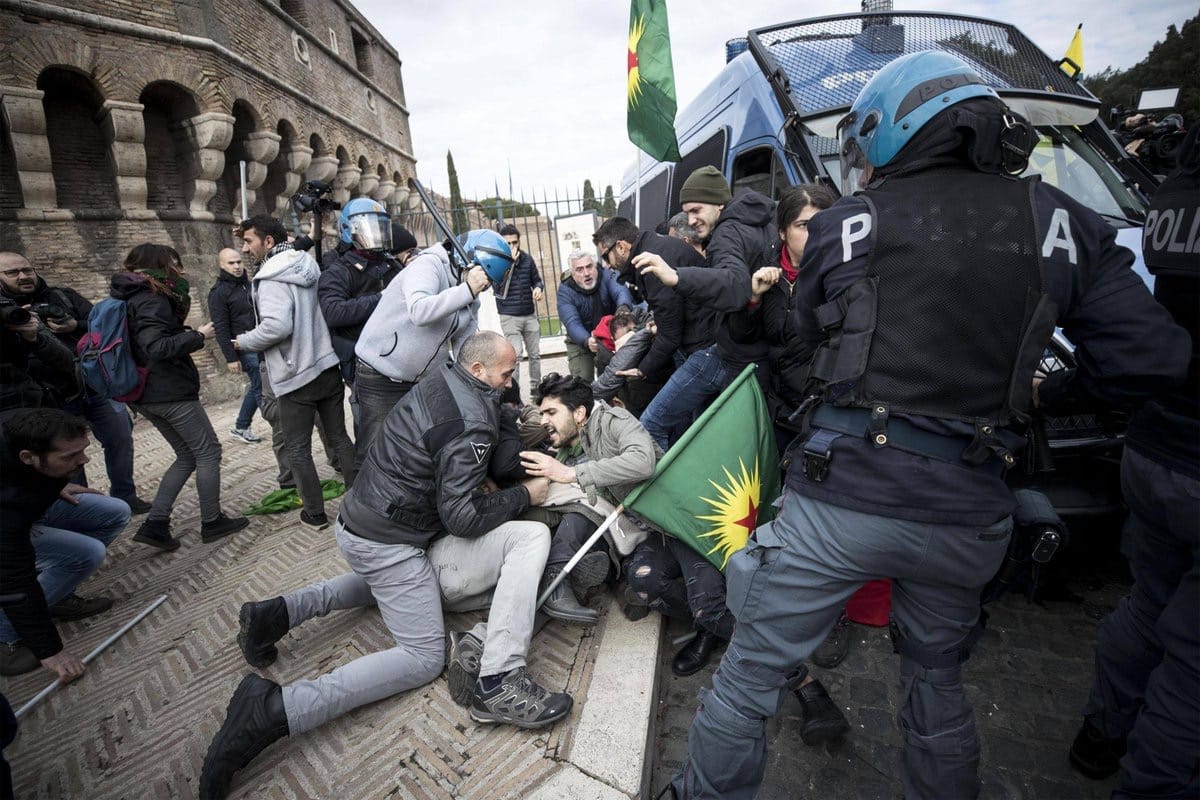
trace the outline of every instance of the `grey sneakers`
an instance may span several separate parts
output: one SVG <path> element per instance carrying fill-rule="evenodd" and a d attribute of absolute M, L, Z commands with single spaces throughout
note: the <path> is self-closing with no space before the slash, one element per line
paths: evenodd
<path fill-rule="evenodd" d="M 505 673 L 499 685 L 491 691 L 485 691 L 481 683 L 477 683 L 469 712 L 471 719 L 480 723 L 504 723 L 530 729 L 543 727 L 554 723 L 568 714 L 573 706 L 573 699 L 566 693 L 552 693 L 535 682 L 526 674 L 525 667 L 521 666 Z"/>
<path fill-rule="evenodd" d="M 452 699 L 460 706 L 467 706 L 471 704 L 480 669 L 480 663 L 483 652 L 483 643 L 475 636 L 469 632 L 449 632 L 447 639 L 448 688 Z"/>

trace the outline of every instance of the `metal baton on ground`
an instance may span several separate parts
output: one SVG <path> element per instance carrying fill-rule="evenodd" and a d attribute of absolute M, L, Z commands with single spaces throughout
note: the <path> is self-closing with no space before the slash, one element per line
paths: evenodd
<path fill-rule="evenodd" d="M 569 561 L 559 574 L 537 599 L 536 607 L 540 608 L 562 581 L 566 578 L 569 573 L 588 552 L 595 543 L 613 524 L 624 509 L 623 505 L 619 505 L 608 516 Z"/>
<path fill-rule="evenodd" d="M 161 595 L 135 617 L 91 651 L 83 660 L 85 664 L 89 663 L 105 649 L 153 611 L 167 599 L 167 595 Z M 57 679 L 36 695 L 15 712 L 15 716 L 19 719 L 26 713 L 61 685 L 61 679 Z"/>

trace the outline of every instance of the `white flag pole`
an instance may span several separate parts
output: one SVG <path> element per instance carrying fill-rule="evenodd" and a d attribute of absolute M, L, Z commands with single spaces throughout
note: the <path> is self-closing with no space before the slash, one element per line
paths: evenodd
<path fill-rule="evenodd" d="M 559 585 L 584 556 L 588 553 L 597 540 L 610 528 L 624 509 L 623 505 L 618 505 L 606 518 L 597 529 L 568 562 L 558 575 L 537 599 L 536 607 L 540 608 Z"/>

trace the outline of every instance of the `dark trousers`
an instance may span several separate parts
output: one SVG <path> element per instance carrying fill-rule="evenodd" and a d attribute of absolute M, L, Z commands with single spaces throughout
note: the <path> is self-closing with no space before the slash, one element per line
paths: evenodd
<path fill-rule="evenodd" d="M 106 469 L 110 484 L 110 496 L 128 500 L 137 495 L 133 474 L 134 452 L 130 419 L 125 407 L 110 400 L 89 395 L 85 395 L 71 401 L 63 407 L 65 411 L 85 418 L 103 449 Z M 87 486 L 85 477 L 80 483 Z"/>
<path fill-rule="evenodd" d="M 726 606 L 726 592 L 725 579 L 721 572 L 696 551 L 674 537 L 651 533 L 626 560 L 623 568 L 628 585 L 643 600 L 666 616 L 686 620 L 724 639 L 732 635 L 734 619 Z"/>
<path fill-rule="evenodd" d="M 1135 582 L 1130 593 L 1099 627 L 1096 651 L 1096 678 L 1084 711 L 1085 717 L 1108 738 L 1127 738 L 1127 753 L 1121 762 L 1121 785 L 1112 798 L 1176 798 L 1200 796 L 1196 767 L 1200 741 L 1200 482 L 1172 471 L 1126 447 L 1121 466 L 1122 492 L 1131 511 L 1123 532 L 1122 550 L 1128 559 Z"/>
<path fill-rule="evenodd" d="M 277 398 L 279 420 L 284 436 L 287 458 L 305 509 L 310 515 L 324 511 L 323 495 L 311 451 L 313 430 L 318 417 L 343 469 L 343 478 L 347 487 L 352 487 L 355 476 L 355 448 L 346 431 L 344 409 L 344 386 L 340 372 L 336 366 L 324 371 L 314 380 L 299 389 Z"/>
<path fill-rule="evenodd" d="M 382 428 L 387 416 L 399 400 L 403 398 L 415 384 L 401 381 L 394 381 L 374 369 L 360 359 L 355 370 L 355 393 L 359 407 L 358 431 L 359 431 L 357 468 L 361 468 L 366 458 L 370 446 Z"/>
<path fill-rule="evenodd" d="M 550 550 L 546 566 L 564 567 L 585 542 L 596 530 L 597 524 L 588 517 L 579 513 L 569 513 L 564 515 L 559 524 L 553 532 Z M 602 536 L 593 545 L 588 552 L 606 552 L 607 544 Z"/>
<path fill-rule="evenodd" d="M 243 399 L 235 425 L 239 429 L 246 429 L 250 427 L 254 413 L 260 409 L 262 394 L 262 390 L 259 353 L 240 353 L 239 358 L 243 373 L 247 376 L 249 383 Z"/>

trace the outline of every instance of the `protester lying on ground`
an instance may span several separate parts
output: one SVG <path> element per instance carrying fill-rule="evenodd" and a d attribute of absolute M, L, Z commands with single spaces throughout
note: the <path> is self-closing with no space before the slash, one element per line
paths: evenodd
<path fill-rule="evenodd" d="M 472 721 L 535 728 L 551 725 L 570 713 L 572 697 L 540 686 L 526 672 L 526 655 L 533 630 L 538 586 L 550 547 L 550 532 L 543 523 L 517 520 L 522 513 L 545 498 L 549 482 L 540 477 L 486 495 L 481 491 L 498 435 L 498 392 L 510 383 L 517 362 L 514 348 L 499 333 L 479 332 L 462 344 L 457 363 L 440 365 L 423 378 L 388 414 L 355 486 L 345 495 L 335 527 L 336 543 L 353 572 L 264 601 L 242 605 L 238 643 L 248 663 L 258 669 L 272 664 L 278 654 L 277 642 L 294 626 L 336 610 L 376 605 L 397 643 L 391 650 L 364 656 L 319 678 L 281 685 L 252 673 L 244 678 L 229 703 L 225 721 L 209 747 L 201 774 L 200 797 L 207 800 L 226 796 L 233 776 L 276 739 L 313 729 L 355 708 L 431 682 L 447 662 L 442 606 L 457 612 L 491 607 L 487 619 L 470 631 L 449 633 L 448 686 L 453 701 L 468 707 Z"/>
<path fill-rule="evenodd" d="M 81 660 L 65 648 L 53 621 L 82 619 L 108 610 L 113 604 L 109 597 L 82 598 L 73 590 L 100 567 L 107 547 L 129 522 L 130 512 L 127 503 L 68 481 L 87 462 L 88 426 L 82 419 L 57 409 L 24 409 L 5 412 L 0 418 L 0 584 L 8 594 L 24 594 L 24 600 L 0 611 L 0 675 L 15 676 L 44 666 L 66 683 L 80 676 L 86 668 Z"/>

